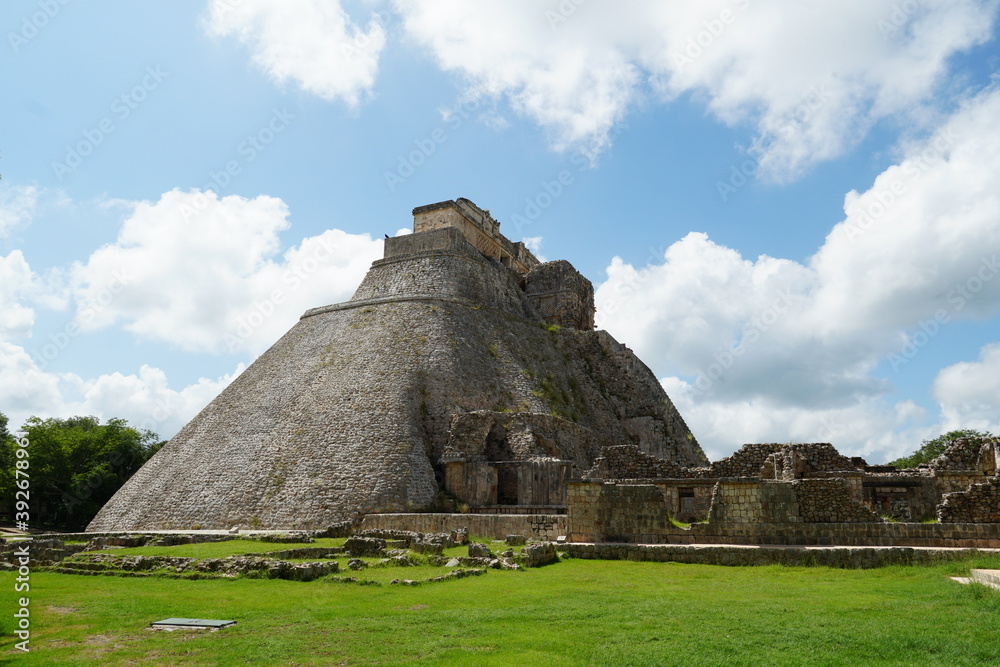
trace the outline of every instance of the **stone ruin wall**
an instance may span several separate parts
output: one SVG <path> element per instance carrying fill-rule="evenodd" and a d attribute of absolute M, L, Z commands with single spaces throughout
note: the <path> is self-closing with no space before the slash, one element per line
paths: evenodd
<path fill-rule="evenodd" d="M 531 269 L 524 277 L 524 287 L 528 300 L 540 318 L 547 324 L 583 330 L 593 330 L 595 317 L 594 292 L 592 283 L 578 272 L 568 261 L 560 260 L 541 264 Z"/>
<path fill-rule="evenodd" d="M 575 502 L 579 499 L 593 506 L 613 497 L 609 489 L 615 484 L 656 486 L 663 498 L 646 496 L 646 516 L 654 504 L 668 517 L 679 518 L 682 491 L 688 498 L 688 508 L 693 507 L 694 497 L 710 488 L 710 501 L 697 519 L 709 519 L 707 524 L 694 524 L 690 530 L 713 533 L 717 539 L 746 540 L 752 534 L 777 542 L 826 539 L 809 526 L 834 525 L 848 544 L 893 544 L 883 533 L 865 534 L 843 526 L 854 524 L 887 525 L 877 511 L 890 514 L 878 501 L 888 494 L 907 503 L 919 520 L 937 512 L 942 524 L 967 526 L 974 523 L 1000 522 L 1000 481 L 987 475 L 996 471 L 996 441 L 984 442 L 959 442 L 928 466 L 911 470 L 884 471 L 885 466 L 867 466 L 863 460 L 844 457 L 829 443 L 780 444 L 774 443 L 744 445 L 738 452 L 707 467 L 685 468 L 640 451 L 634 446 L 605 447 L 583 479 L 575 481 L 570 497 L 570 531 L 579 539 L 592 538 L 608 531 L 607 525 L 587 525 L 586 513 L 577 521 Z M 939 547 L 954 538 L 970 544 L 983 542 L 966 528 L 956 533 L 921 528 L 925 534 L 901 538 Z M 677 541 L 676 527 L 652 541 Z M 800 526 L 791 535 L 780 526 Z M 647 538 L 652 526 L 638 526 Z M 614 510 L 613 503 L 606 508 L 605 514 Z M 735 531 L 733 538 L 722 537 Z"/>
<path fill-rule="evenodd" d="M 942 503 L 938 506 L 937 515 L 940 523 L 1000 523 L 1000 478 L 992 477 L 986 482 L 972 485 L 965 491 L 950 493 L 944 496 Z"/>
<path fill-rule="evenodd" d="M 709 523 L 720 524 L 776 524 L 883 522 L 879 516 L 856 501 L 846 481 L 842 479 L 807 479 L 791 481 L 766 481 L 741 479 L 737 480 L 720 480 L 713 491 L 712 505 L 709 516 Z"/>
<path fill-rule="evenodd" d="M 759 477 L 765 461 L 783 446 L 781 444 L 771 443 L 763 444 L 746 444 L 733 454 L 711 464 L 710 469 L 705 476 L 738 478 L 747 477 Z"/>
<path fill-rule="evenodd" d="M 611 481 L 624 480 L 648 480 L 666 478 L 680 478 L 693 477 L 692 471 L 669 461 L 644 453 L 636 445 L 620 445 L 601 448 L 601 456 L 597 457 L 592 468 L 583 474 L 582 478 L 593 478 Z"/>
<path fill-rule="evenodd" d="M 651 484 L 610 484 L 571 482 L 568 489 L 569 504 L 572 509 L 569 515 L 567 528 L 569 541 L 629 542 L 641 542 L 646 543 L 658 541 L 668 530 L 666 506 L 664 496 L 656 486 Z"/>

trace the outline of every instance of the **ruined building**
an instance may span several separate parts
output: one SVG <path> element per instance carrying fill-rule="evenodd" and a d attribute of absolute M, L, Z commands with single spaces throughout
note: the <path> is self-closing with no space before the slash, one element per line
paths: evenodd
<path fill-rule="evenodd" d="M 524 245 L 507 240 L 490 214 L 464 198 L 415 208 L 412 234 L 386 239 L 383 259 L 375 262 L 350 301 L 312 309 L 201 412 L 120 489 L 87 528 L 93 531 L 248 527 L 255 528 L 320 528 L 365 513 L 443 508 L 462 504 L 477 512 L 565 512 L 568 481 L 593 468 L 603 446 L 634 446 L 638 452 L 685 467 L 708 466 L 704 453 L 650 370 L 631 351 L 604 331 L 594 331 L 593 286 L 566 261 L 540 263 Z"/>
<path fill-rule="evenodd" d="M 688 467 L 644 453 L 632 444 L 605 448 L 591 469 L 569 484 L 568 505 L 570 541 L 591 542 L 802 544 L 949 546 L 1000 546 L 1000 536 L 994 524 L 1000 523 L 1000 439 L 975 437 L 956 440 L 940 457 L 915 469 L 897 469 L 892 466 L 870 466 L 862 459 L 844 457 L 829 443 L 747 444 L 735 453 L 708 466 Z"/>

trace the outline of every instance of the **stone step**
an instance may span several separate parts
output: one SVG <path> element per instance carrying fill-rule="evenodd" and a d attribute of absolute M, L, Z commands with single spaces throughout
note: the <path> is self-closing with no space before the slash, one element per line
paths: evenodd
<path fill-rule="evenodd" d="M 969 577 L 951 577 L 952 580 L 962 584 L 978 583 L 1000 590 L 1000 570 L 972 569 Z"/>
<path fill-rule="evenodd" d="M 1000 589 L 1000 570 L 976 569 L 972 569 L 970 572 L 970 576 L 972 580 L 994 588 Z"/>

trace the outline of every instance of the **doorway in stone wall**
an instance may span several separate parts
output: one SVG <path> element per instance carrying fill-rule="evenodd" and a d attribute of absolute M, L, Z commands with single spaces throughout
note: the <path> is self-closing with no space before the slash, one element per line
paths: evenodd
<path fill-rule="evenodd" d="M 502 505 L 518 505 L 518 466 L 497 466 L 497 504 Z"/>

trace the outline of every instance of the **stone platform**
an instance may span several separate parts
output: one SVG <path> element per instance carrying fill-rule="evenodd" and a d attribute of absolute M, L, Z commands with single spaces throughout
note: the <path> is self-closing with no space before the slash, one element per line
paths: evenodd
<path fill-rule="evenodd" d="M 792 566 L 823 566 L 843 568 L 872 568 L 893 565 L 918 565 L 945 561 L 964 560 L 979 556 L 1000 556 L 1000 549 L 980 548 L 917 547 L 869 546 L 864 547 L 846 546 L 795 546 L 693 544 L 685 545 L 610 543 L 568 543 L 559 545 L 558 549 L 574 558 L 689 563 L 731 566 L 763 565 L 778 564 Z"/>

